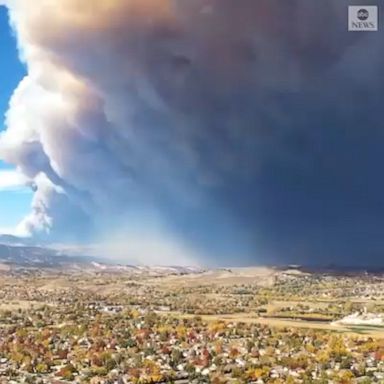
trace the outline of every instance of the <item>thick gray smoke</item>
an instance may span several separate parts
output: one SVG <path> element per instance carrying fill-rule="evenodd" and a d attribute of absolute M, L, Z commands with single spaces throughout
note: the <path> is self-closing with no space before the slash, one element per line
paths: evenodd
<path fill-rule="evenodd" d="M 317 257 L 324 239 L 315 234 L 325 224 L 320 209 L 332 211 L 332 204 L 323 208 L 316 196 L 316 188 L 329 201 L 339 201 L 342 191 L 331 192 L 332 172 L 342 175 L 347 164 L 344 154 L 358 142 L 361 127 L 354 126 L 352 121 L 364 116 L 366 103 L 373 103 L 382 86 L 383 51 L 382 34 L 353 34 L 346 31 L 347 2 L 343 0 L 235 0 L 7 0 L 12 24 L 17 34 L 21 56 L 28 68 L 28 74 L 13 95 L 7 117 L 7 129 L 0 139 L 0 157 L 18 167 L 36 188 L 31 214 L 20 224 L 24 232 L 36 235 L 48 234 L 55 241 L 105 241 L 112 233 L 119 238 L 150 238 L 153 253 L 159 238 L 167 239 L 162 255 L 169 249 L 185 254 L 186 260 L 223 257 L 223 264 L 236 255 L 234 263 L 279 259 L 279 252 L 301 259 L 307 251 Z M 335 143 L 347 143 L 347 149 L 335 149 L 328 145 L 328 138 Z M 362 87 L 370 89 L 357 107 Z M 271 247 L 272 243 L 282 244 L 282 248 Z M 297 209 L 293 220 L 291 207 Z M 304 197 L 303 205 L 296 203 Z"/>

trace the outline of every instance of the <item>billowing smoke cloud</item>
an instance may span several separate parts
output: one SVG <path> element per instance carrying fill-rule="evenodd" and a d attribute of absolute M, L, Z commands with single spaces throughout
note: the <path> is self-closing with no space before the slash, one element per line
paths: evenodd
<path fill-rule="evenodd" d="M 7 190 L 18 190 L 22 189 L 26 186 L 27 182 L 27 180 L 23 175 L 16 171 L 10 170 L 0 170 L 0 191 Z"/>
<path fill-rule="evenodd" d="M 32 234 L 49 234 L 51 239 L 93 241 L 110 233 L 139 233 L 144 244 L 146 229 L 157 239 L 162 236 L 183 245 L 172 249 L 193 248 L 193 254 L 211 258 L 208 263 L 232 264 L 271 261 L 346 260 L 370 249 L 372 262 L 383 247 L 383 186 L 377 171 L 382 161 L 381 96 L 383 89 L 383 33 L 347 33 L 347 2 L 343 0 L 257 0 L 59 0 L 7 0 L 12 22 L 18 37 L 21 56 L 28 68 L 28 74 L 13 95 L 7 117 L 7 130 L 0 139 L 0 157 L 16 165 L 33 184 L 36 190 L 31 213 L 21 225 Z"/>

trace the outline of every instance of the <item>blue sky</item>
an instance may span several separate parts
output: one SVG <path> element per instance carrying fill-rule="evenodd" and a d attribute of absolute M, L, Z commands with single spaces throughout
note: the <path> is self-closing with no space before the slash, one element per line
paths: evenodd
<path fill-rule="evenodd" d="M 0 60 L 0 113 L 1 117 L 0 128 L 1 132 L 4 128 L 4 116 L 7 110 L 10 97 L 20 81 L 25 74 L 25 69 L 18 58 L 16 42 L 8 23 L 8 18 L 7 11 L 5 7 L 0 6 L 0 45 L 1 49 Z M 4 232 L 15 227 L 20 220 L 28 213 L 31 202 L 31 191 L 20 189 L 0 189 L 0 232 Z M 8 169 L 12 169 L 11 165 L 6 164 L 0 160 L 0 172 Z"/>

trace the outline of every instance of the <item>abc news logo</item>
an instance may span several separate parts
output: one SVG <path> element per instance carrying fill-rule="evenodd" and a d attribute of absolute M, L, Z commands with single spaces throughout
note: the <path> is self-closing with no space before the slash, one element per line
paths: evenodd
<path fill-rule="evenodd" d="M 348 6 L 348 31 L 378 31 L 378 6 Z"/>

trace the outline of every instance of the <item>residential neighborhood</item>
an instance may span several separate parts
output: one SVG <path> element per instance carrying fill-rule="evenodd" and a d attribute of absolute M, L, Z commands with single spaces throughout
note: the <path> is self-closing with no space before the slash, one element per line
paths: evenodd
<path fill-rule="evenodd" d="M 384 383 L 384 329 L 381 324 L 360 322 L 356 319 L 371 317 L 366 308 L 377 312 L 377 317 L 382 316 L 383 303 L 377 291 L 377 300 L 351 301 L 347 287 L 353 286 L 354 291 L 364 284 L 372 296 L 376 294 L 375 286 L 383 282 L 384 277 L 370 276 L 334 277 L 330 274 L 296 273 L 275 270 L 273 282 L 259 284 L 261 280 L 251 278 L 243 284 L 232 284 L 243 272 L 234 270 L 224 279 L 221 271 L 209 272 L 210 279 L 203 278 L 208 272 L 201 272 L 190 275 L 135 276 L 124 273 L 71 274 L 52 272 L 33 275 L 20 272 L 14 277 L 3 273 L 0 294 L 0 383 L 85 383 L 98 384 L 201 383 L 276 383 L 339 383 Z M 321 293 L 337 290 L 341 294 L 328 302 Z M 352 311 L 359 307 L 362 314 L 358 316 Z M 355 322 L 347 321 L 352 316 Z"/>

